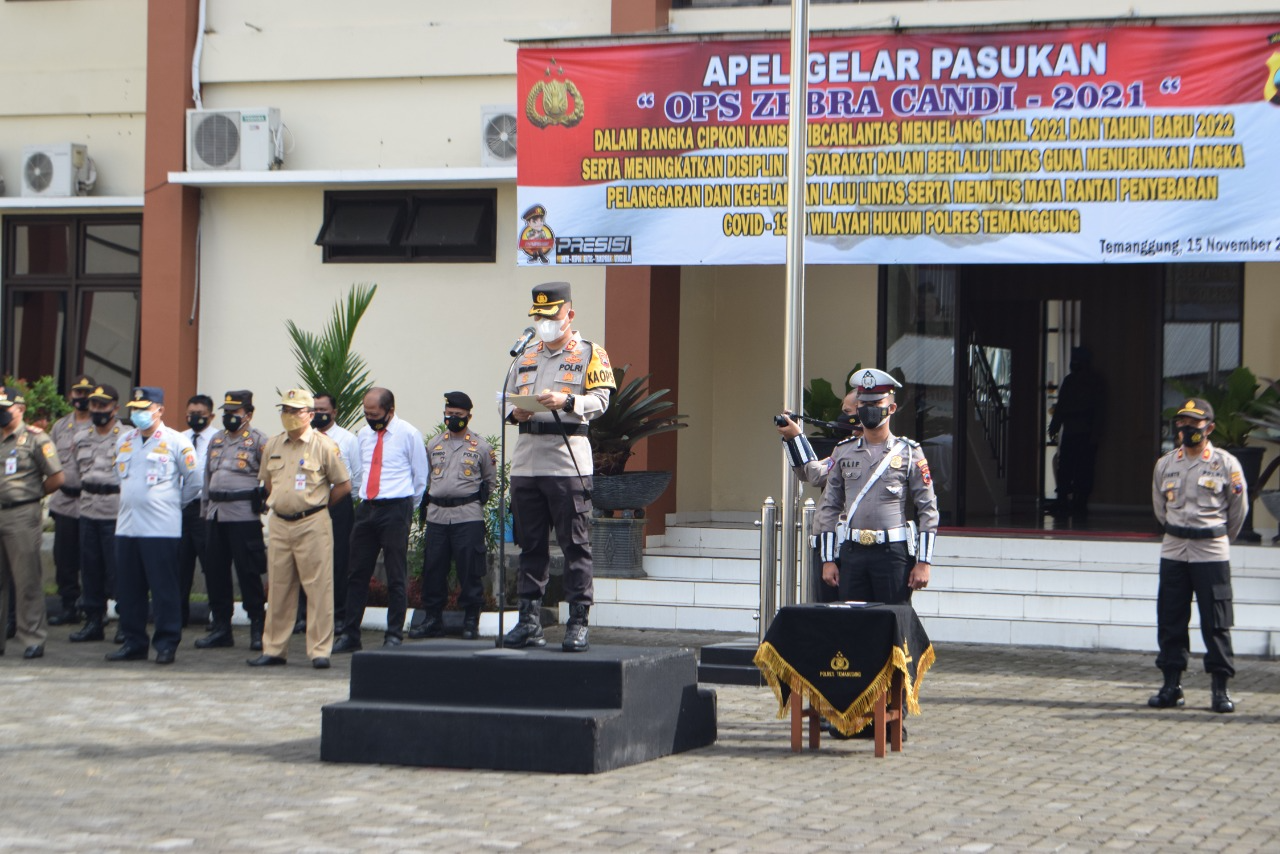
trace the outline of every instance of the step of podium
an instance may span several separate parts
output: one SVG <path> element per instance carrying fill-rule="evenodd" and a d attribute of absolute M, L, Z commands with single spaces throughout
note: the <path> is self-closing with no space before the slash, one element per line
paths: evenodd
<path fill-rule="evenodd" d="M 474 644 L 444 641 L 353 655 L 350 699 L 322 708 L 321 758 L 325 761 L 571 773 L 596 773 L 714 743 L 716 735 L 714 691 L 698 688 L 694 654 L 687 650 L 600 646 L 583 653 L 565 654 L 558 649 L 477 651 Z"/>

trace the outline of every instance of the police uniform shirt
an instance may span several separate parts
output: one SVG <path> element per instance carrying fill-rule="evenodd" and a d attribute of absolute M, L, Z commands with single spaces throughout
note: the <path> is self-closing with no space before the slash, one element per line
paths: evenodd
<path fill-rule="evenodd" d="M 250 426 L 233 433 L 221 429 L 210 439 L 202 495 L 205 505 L 205 518 L 213 521 L 228 522 L 256 521 L 260 517 L 253 509 L 251 500 L 219 501 L 213 500 L 214 493 L 231 493 L 251 491 L 259 485 L 263 447 L 267 440 L 266 434 L 254 427 Z"/>
<path fill-rule="evenodd" d="M 1200 529 L 1225 526 L 1227 534 L 1209 539 L 1188 539 L 1165 532 L 1160 555 L 1171 560 L 1194 562 L 1229 561 L 1229 543 L 1240 533 L 1248 508 L 1247 491 L 1241 466 L 1235 456 L 1205 441 L 1203 450 L 1194 457 L 1177 448 L 1159 459 L 1154 470 L 1152 498 L 1155 515 L 1161 525 Z"/>
<path fill-rule="evenodd" d="M 907 501 L 914 503 L 922 548 L 917 555 L 922 562 L 931 558 L 932 546 L 939 522 L 939 515 L 928 464 L 918 442 L 890 435 L 884 443 L 872 444 L 861 438 L 847 439 L 838 444 L 832 455 L 832 468 L 818 509 L 816 527 L 822 536 L 832 540 L 842 518 L 846 519 L 848 530 L 887 531 L 907 525 Z M 882 474 L 866 492 L 852 517 L 847 519 L 850 508 L 887 456 L 889 460 Z M 824 550 L 824 559 L 834 559 Z M 841 543 L 834 543 L 837 551 Z"/>
<path fill-rule="evenodd" d="M 207 459 L 210 441 L 218 431 L 207 426 L 204 431 L 197 433 L 192 429 L 182 430 L 181 435 L 191 443 L 196 455 L 196 468 L 193 474 L 198 487 L 202 489 L 207 465 Z"/>
<path fill-rule="evenodd" d="M 363 478 L 363 470 L 361 466 L 361 456 L 359 444 L 355 435 L 336 423 L 331 423 L 328 429 L 321 433 L 336 444 L 339 450 L 341 457 L 350 477 L 352 492 L 353 496 L 360 494 Z"/>
<path fill-rule="evenodd" d="M 116 469 L 116 447 L 125 429 L 118 422 L 104 435 L 93 429 L 79 436 L 75 448 L 75 459 L 81 484 L 92 484 L 98 486 L 114 486 L 119 484 Z M 92 493 L 85 489 L 79 498 L 79 512 L 82 517 L 99 520 L 113 520 L 117 518 L 119 507 L 119 493 L 104 494 Z"/>
<path fill-rule="evenodd" d="M 54 423 L 49 432 L 50 437 L 54 444 L 64 472 L 63 488 L 75 491 L 81 484 L 75 456 L 75 443 L 81 435 L 93 429 L 92 421 L 88 418 L 77 423 L 74 412 L 64 416 Z M 80 503 L 78 498 L 67 494 L 60 489 L 49 497 L 48 510 L 52 513 L 74 518 L 78 516 Z"/>
<path fill-rule="evenodd" d="M 457 436 L 446 431 L 434 437 L 427 443 L 431 472 L 428 483 L 428 496 L 434 499 L 453 499 L 470 497 L 480 491 L 482 483 L 487 483 L 490 494 L 497 489 L 496 468 L 496 453 L 485 439 L 470 431 Z M 464 522 L 483 521 L 483 505 L 478 499 L 455 507 L 445 507 L 430 503 L 427 512 L 427 522 L 437 524 L 452 524 Z"/>
<path fill-rule="evenodd" d="M 308 427 L 298 439 L 293 439 L 285 432 L 268 439 L 262 452 L 264 460 L 263 477 L 270 485 L 267 507 L 279 514 L 292 516 L 329 504 L 330 486 L 347 482 L 350 477 L 336 444 L 326 436 L 318 431 Z"/>
<path fill-rule="evenodd" d="M 423 437 L 415 427 L 397 416 L 392 416 L 384 431 L 382 460 L 377 500 L 411 497 L 417 502 L 426 489 L 428 466 Z M 365 474 L 360 495 L 361 499 L 367 499 L 368 476 L 378 441 L 378 432 L 367 425 L 356 434 L 360 449 L 361 466 Z"/>
<path fill-rule="evenodd" d="M 200 494 L 193 475 L 196 463 L 194 449 L 181 433 L 160 423 L 148 439 L 136 428 L 123 432 L 116 450 L 116 471 L 121 484 L 120 505 L 116 531 L 118 536 L 180 538 L 182 526 L 181 508 Z"/>
<path fill-rule="evenodd" d="M 569 429 L 603 415 L 609 404 L 615 378 L 604 348 L 583 340 L 575 330 L 562 349 L 553 351 L 542 342 L 524 354 L 509 377 L 506 389 L 508 395 L 535 395 L 548 391 L 574 395 L 573 412 L 559 412 L 560 422 Z M 594 473 L 590 442 L 586 435 L 568 436 L 572 458 L 551 412 L 535 412 L 529 423 L 543 425 L 551 432 L 519 434 L 512 462 L 511 476 L 586 476 Z M 515 406 L 509 402 L 507 416 Z"/>
<path fill-rule="evenodd" d="M 4 461 L 0 477 L 0 503 L 7 504 L 30 501 L 44 497 L 43 481 L 63 470 L 56 448 L 50 436 L 38 428 L 28 425 L 22 425 L 0 440 L 0 454 Z"/>

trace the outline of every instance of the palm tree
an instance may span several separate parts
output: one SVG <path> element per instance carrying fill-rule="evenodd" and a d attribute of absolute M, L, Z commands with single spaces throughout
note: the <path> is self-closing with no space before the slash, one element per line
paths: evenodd
<path fill-rule="evenodd" d="M 351 349 L 357 325 L 373 299 L 377 285 L 370 283 L 354 284 L 343 303 L 341 299 L 334 305 L 331 317 L 323 332 L 318 335 L 301 329 L 291 320 L 285 322 L 292 341 L 292 352 L 297 363 L 298 374 L 304 386 L 316 393 L 324 392 L 333 396 L 336 410 L 335 419 L 340 426 L 350 428 L 362 415 L 363 397 L 372 385 L 365 360 Z"/>

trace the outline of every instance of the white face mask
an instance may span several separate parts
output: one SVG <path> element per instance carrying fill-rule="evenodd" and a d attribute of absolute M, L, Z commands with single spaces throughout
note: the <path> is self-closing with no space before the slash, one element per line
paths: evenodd
<path fill-rule="evenodd" d="M 538 334 L 541 340 L 548 343 L 555 341 L 561 337 L 563 333 L 562 321 L 557 319 L 546 319 L 537 321 L 535 325 Z"/>

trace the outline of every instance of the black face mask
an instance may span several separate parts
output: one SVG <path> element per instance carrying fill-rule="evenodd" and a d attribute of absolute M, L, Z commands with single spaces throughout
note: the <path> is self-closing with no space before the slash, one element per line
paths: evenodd
<path fill-rule="evenodd" d="M 90 415 L 91 420 L 94 425 L 100 427 L 110 425 L 116 418 L 115 412 L 92 412 Z"/>
<path fill-rule="evenodd" d="M 318 430 L 323 431 L 328 428 L 333 421 L 333 415 L 329 413 L 314 412 L 311 421 L 312 428 Z"/>
<path fill-rule="evenodd" d="M 227 432 L 231 433 L 235 433 L 239 431 L 244 421 L 244 416 L 226 413 L 222 417 L 222 423 Z"/>
<path fill-rule="evenodd" d="M 77 398 L 72 398 L 70 402 L 72 407 L 76 410 L 82 412 L 88 411 L 89 407 L 89 401 L 87 397 L 75 397 Z"/>
<path fill-rule="evenodd" d="M 7 407 L 0 410 L 0 427 L 7 427 L 14 419 L 13 415 L 9 408 Z"/>
<path fill-rule="evenodd" d="M 202 432 L 208 425 L 210 420 L 208 416 L 195 415 L 193 414 L 187 416 L 186 422 L 190 428 L 195 432 Z"/>
<path fill-rule="evenodd" d="M 1182 425 L 1177 427 L 1177 433 L 1183 446 L 1193 446 L 1201 444 L 1206 438 L 1206 428 L 1193 425 Z"/>
<path fill-rule="evenodd" d="M 459 433 L 464 431 L 469 421 L 469 416 L 460 416 L 452 415 L 445 417 L 445 424 L 448 430 L 453 433 Z"/>
<path fill-rule="evenodd" d="M 379 432 L 386 429 L 389 421 L 389 414 L 377 417 L 372 417 L 366 416 L 366 421 L 372 429 Z"/>
<path fill-rule="evenodd" d="M 835 432 L 839 435 L 844 436 L 850 435 L 854 432 L 855 428 L 860 428 L 861 425 L 857 416 L 845 413 L 841 413 L 836 420 Z"/>
<path fill-rule="evenodd" d="M 889 410 L 888 406 L 881 406 L 875 405 L 863 404 L 858 406 L 857 413 L 858 420 L 868 429 L 876 429 L 889 415 Z"/>

